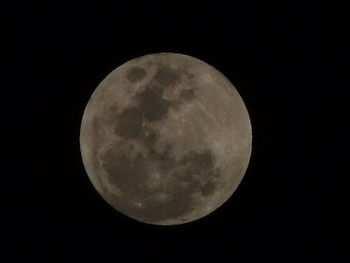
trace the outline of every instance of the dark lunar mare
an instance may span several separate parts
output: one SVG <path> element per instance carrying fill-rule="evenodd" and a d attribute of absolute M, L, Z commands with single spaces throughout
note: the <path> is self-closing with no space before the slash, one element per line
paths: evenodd
<path fill-rule="evenodd" d="M 141 80 L 146 76 L 146 72 L 143 68 L 139 67 L 134 67 L 130 69 L 127 74 L 127 79 L 131 82 L 133 83 Z"/>
<path fill-rule="evenodd" d="M 124 142 L 122 147 L 117 145 L 106 153 L 104 165 L 108 175 L 108 179 L 110 183 L 116 185 L 127 197 L 123 196 L 123 200 L 131 200 L 129 204 L 123 203 L 122 209 L 125 213 L 149 220 L 153 222 L 180 217 L 193 210 L 192 194 L 199 191 L 204 197 L 212 194 L 216 187 L 213 178 L 220 176 L 219 171 L 214 168 L 214 158 L 212 154 L 209 150 L 200 153 L 190 152 L 178 161 L 173 160 L 167 151 L 158 152 L 154 151 L 150 155 L 147 160 L 139 153 L 137 153 L 130 143 L 129 147 L 125 147 L 129 142 Z M 162 175 L 168 174 L 172 177 L 168 186 L 164 189 L 153 189 L 148 186 L 146 182 L 149 175 L 148 161 L 159 163 L 160 167 L 159 173 Z M 165 194 L 169 195 L 170 199 L 165 202 L 157 199 L 158 194 Z M 142 209 L 134 205 L 131 201 L 138 202 L 142 202 Z M 118 197 L 114 196 L 117 206 L 122 205 L 117 202 Z M 198 178 L 204 181 L 202 186 Z M 132 159 L 131 156 L 137 156 Z"/>
<path fill-rule="evenodd" d="M 125 140 L 114 146 L 106 152 L 103 161 L 103 165 L 108 175 L 109 182 L 119 188 L 125 196 L 119 200 L 117 196 L 113 196 L 114 205 L 128 215 L 151 222 L 155 222 L 180 217 L 193 210 L 193 203 L 191 195 L 196 192 L 200 192 L 204 197 L 213 193 L 216 187 L 213 178 L 219 176 L 219 171 L 214 168 L 214 156 L 209 150 L 198 153 L 190 152 L 177 161 L 171 158 L 170 154 L 172 147 L 169 143 L 162 150 L 155 148 L 158 136 L 157 132 L 150 128 L 149 124 L 160 120 L 166 116 L 170 107 L 178 107 L 182 101 L 188 101 L 194 98 L 194 89 L 183 90 L 178 102 L 170 102 L 162 98 L 163 87 L 170 87 L 178 82 L 181 78 L 181 74 L 168 66 L 158 65 L 158 71 L 142 93 L 135 96 L 136 106 L 131 108 L 127 108 L 116 117 L 115 133 Z M 160 175 L 170 174 L 171 178 L 165 189 L 152 189 L 146 183 L 149 176 L 149 161 L 158 164 Z M 127 74 L 128 80 L 133 83 L 144 78 L 146 74 L 142 68 L 134 67 Z M 148 149 L 149 155 L 146 160 L 144 156 L 136 151 L 131 144 L 132 140 L 142 143 Z M 161 201 L 157 196 L 164 193 L 170 196 L 167 201 Z M 133 202 L 142 202 L 142 208 L 135 206 Z M 121 200 L 130 200 L 129 204 Z"/>

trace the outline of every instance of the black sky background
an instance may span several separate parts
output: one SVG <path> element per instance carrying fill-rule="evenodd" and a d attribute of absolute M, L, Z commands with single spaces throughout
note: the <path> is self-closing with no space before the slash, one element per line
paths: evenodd
<path fill-rule="evenodd" d="M 3 135 L 2 146 L 5 153 L 2 192 L 3 244 L 1 256 L 6 258 L 1 262 L 101 262 L 107 260 L 118 262 L 221 262 L 225 259 L 231 262 L 315 262 L 319 261 L 344 262 L 347 245 L 345 231 L 349 221 L 339 211 L 347 210 L 339 200 L 346 200 L 338 186 L 345 164 L 344 155 L 333 149 L 334 145 L 341 145 L 345 131 L 336 128 L 337 116 L 332 110 L 342 110 L 343 105 L 334 102 L 342 97 L 336 88 L 345 89 L 345 34 L 345 16 L 348 11 L 343 2 L 301 1 L 282 1 L 276 5 L 262 1 L 198 2 L 148 1 L 103 1 L 78 3 L 16 3 L 1 9 L 3 49 L 2 61 L 6 66 L 1 89 Z M 253 133 L 253 146 L 251 160 L 245 177 L 231 199 L 209 216 L 188 224 L 166 227 L 143 224 L 128 218 L 113 209 L 99 196 L 88 179 L 81 160 L 79 146 L 80 123 L 85 106 L 91 94 L 102 79 L 119 65 L 133 58 L 153 52 L 175 52 L 190 55 L 201 59 L 220 70 L 234 84 L 244 100 L 251 118 Z M 328 161 L 339 160 L 336 166 Z"/>

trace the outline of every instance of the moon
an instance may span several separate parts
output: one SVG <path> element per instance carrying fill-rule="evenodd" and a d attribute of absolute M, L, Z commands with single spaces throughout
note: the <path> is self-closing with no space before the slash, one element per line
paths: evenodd
<path fill-rule="evenodd" d="M 82 119 L 80 130 L 80 147 L 83 163 L 88 176 L 93 185 L 102 198 L 118 211 L 128 217 L 144 223 L 159 225 L 174 225 L 187 223 L 203 217 L 214 211 L 230 198 L 240 183 L 247 169 L 251 153 L 252 141 L 252 134 L 250 118 L 244 103 L 237 90 L 225 76 L 213 67 L 201 60 L 190 56 L 176 53 L 155 53 L 132 59 L 113 70 L 95 89 L 86 106 Z"/>

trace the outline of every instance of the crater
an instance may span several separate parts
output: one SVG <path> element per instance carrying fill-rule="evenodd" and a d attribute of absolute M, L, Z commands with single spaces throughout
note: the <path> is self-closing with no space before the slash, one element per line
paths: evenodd
<path fill-rule="evenodd" d="M 137 66 L 132 68 L 128 71 L 128 72 L 126 76 L 129 81 L 129 82 L 133 83 L 142 80 L 146 75 L 146 71 L 142 68 Z"/>

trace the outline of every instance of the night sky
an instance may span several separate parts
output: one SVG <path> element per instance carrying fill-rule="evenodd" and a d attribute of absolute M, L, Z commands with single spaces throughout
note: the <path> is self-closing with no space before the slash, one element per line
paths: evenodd
<path fill-rule="evenodd" d="M 339 187 L 339 177 L 346 176 L 344 154 L 334 148 L 343 145 L 344 130 L 336 128 L 339 117 L 333 110 L 342 111 L 343 104 L 334 102 L 342 97 L 336 88 L 345 88 L 345 16 L 348 9 L 340 2 L 324 3 L 320 1 L 282 1 L 275 5 L 260 1 L 199 1 L 195 3 L 174 1 L 103 1 L 75 3 L 34 3 L 28 1 L 1 8 L 1 42 L 6 44 L 1 59 L 7 69 L 2 75 L 1 95 L 2 117 L 2 148 L 4 152 L 1 190 L 4 196 L 1 200 L 3 225 L 0 262 L 103 262 L 109 260 L 113 262 L 300 262 L 344 262 L 349 219 L 339 211 L 349 210 L 339 202 L 347 199 Z M 103 78 L 118 66 L 133 58 L 154 52 L 175 52 L 197 57 L 218 69 L 235 85 L 245 103 L 250 115 L 253 133 L 252 155 L 245 177 L 235 193 L 224 205 L 206 217 L 188 224 L 164 227 L 140 223 L 117 212 L 102 199 L 89 181 L 80 157 L 79 140 L 80 123 L 86 103 L 94 90 Z"/>

